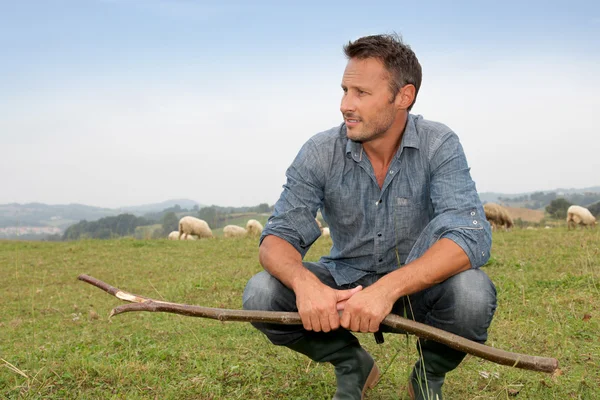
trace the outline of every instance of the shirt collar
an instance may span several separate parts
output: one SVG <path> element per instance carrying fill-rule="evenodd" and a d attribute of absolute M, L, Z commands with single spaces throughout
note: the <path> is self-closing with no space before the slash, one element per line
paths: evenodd
<path fill-rule="evenodd" d="M 405 147 L 410 147 L 418 149 L 419 147 L 419 137 L 416 128 L 415 121 L 417 117 L 409 113 L 407 120 L 406 126 L 404 132 L 401 142 L 400 150 Z"/>
<path fill-rule="evenodd" d="M 419 148 L 419 139 L 415 124 L 415 116 L 409 113 L 407 120 L 400 147 L 396 153 L 396 157 L 399 158 L 403 148 L 406 147 Z M 354 161 L 359 162 L 362 160 L 364 151 L 361 143 L 350 140 L 348 140 L 346 146 L 346 152 L 347 156 L 352 157 Z M 345 123 L 342 123 L 342 132 L 344 137 L 347 137 Z"/>

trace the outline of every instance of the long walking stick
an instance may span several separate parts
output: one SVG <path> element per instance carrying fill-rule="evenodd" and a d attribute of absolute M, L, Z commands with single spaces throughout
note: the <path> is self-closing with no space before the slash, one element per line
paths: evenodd
<path fill-rule="evenodd" d="M 165 312 L 194 317 L 210 318 L 222 321 L 235 321 L 269 323 L 293 325 L 302 323 L 298 312 L 255 311 L 213 308 L 168 302 L 153 299 L 125 292 L 93 277 L 83 274 L 78 279 L 97 287 L 120 299 L 132 303 L 116 307 L 110 312 L 110 317 L 123 313 L 135 311 Z M 400 329 L 424 339 L 429 339 L 446 345 L 452 348 L 484 359 L 499 364 L 528 370 L 552 373 L 558 368 L 558 361 L 554 358 L 541 357 L 510 352 L 495 348 L 472 341 L 446 331 L 404 318 L 394 314 L 389 314 L 382 322 L 382 324 L 395 329 Z"/>

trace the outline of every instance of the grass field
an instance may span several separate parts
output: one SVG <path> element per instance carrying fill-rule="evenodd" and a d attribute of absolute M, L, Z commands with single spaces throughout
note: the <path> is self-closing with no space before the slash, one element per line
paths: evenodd
<path fill-rule="evenodd" d="M 241 308 L 241 296 L 246 280 L 259 270 L 256 239 L 247 238 L 232 240 L 218 238 L 198 241 L 136 240 L 131 239 L 66 242 L 0 242 L 0 398 L 13 399 L 330 399 L 335 391 L 335 379 L 331 365 L 314 363 L 286 349 L 275 347 L 247 323 L 225 322 L 160 313 L 130 313 L 107 319 L 110 310 L 123 302 L 75 278 L 83 272 L 127 291 L 169 301 L 216 307 Z M 499 295 L 499 306 L 491 328 L 488 344 L 505 350 L 559 358 L 560 371 L 553 375 L 514 369 L 469 356 L 458 369 L 448 375 L 445 391 L 446 399 L 600 399 L 600 229 L 571 231 L 560 229 L 495 232 L 492 260 L 484 268 L 496 284 Z M 414 337 L 387 335 L 384 345 L 375 344 L 372 335 L 358 334 L 364 346 L 373 354 L 384 374 L 379 384 L 367 394 L 367 399 L 406 399 L 406 380 L 416 356 Z M 330 249 L 330 239 L 319 239 L 306 258 L 313 261 Z"/>

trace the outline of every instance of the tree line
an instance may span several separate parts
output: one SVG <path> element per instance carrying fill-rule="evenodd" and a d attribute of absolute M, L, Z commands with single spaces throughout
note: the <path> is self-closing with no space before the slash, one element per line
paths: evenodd
<path fill-rule="evenodd" d="M 83 220 L 67 228 L 62 237 L 63 240 L 92 239 L 107 239 L 125 236 L 134 236 L 137 227 L 148 227 L 152 225 L 160 225 L 159 229 L 154 229 L 151 234 L 151 238 L 162 238 L 167 236 L 170 232 L 178 230 L 178 224 L 181 217 L 188 215 L 205 220 L 213 229 L 224 227 L 233 216 L 253 215 L 257 213 L 270 213 L 274 208 L 266 203 L 262 203 L 256 206 L 244 207 L 222 207 L 214 205 L 201 208 L 195 206 L 191 209 L 185 209 L 177 205 L 156 213 L 148 213 L 141 217 L 128 213 L 102 218 L 96 221 Z"/>
<path fill-rule="evenodd" d="M 116 237 L 133 235 L 137 226 L 151 225 L 153 222 L 143 217 L 137 217 L 132 214 L 120 214 L 120 215 L 102 218 L 96 221 L 91 221 L 83 220 L 78 223 L 68 227 L 63 235 L 63 240 L 72 240 L 88 238 L 93 239 L 108 239 Z"/>
<path fill-rule="evenodd" d="M 549 206 L 553 201 L 562 199 L 572 204 L 583 206 L 587 206 L 595 203 L 600 202 L 600 193 L 595 192 L 577 193 L 564 194 L 559 197 L 558 192 L 543 192 L 539 191 L 534 193 L 510 197 L 498 197 L 499 201 L 508 205 L 519 203 L 520 206 L 531 209 L 538 209 Z"/>
<path fill-rule="evenodd" d="M 190 215 L 205 220 L 214 229 L 221 228 L 228 224 L 232 216 L 254 215 L 256 213 L 271 213 L 274 207 L 262 202 L 259 206 L 245 207 L 222 207 L 214 205 L 199 209 L 195 207 L 189 210 L 176 205 L 157 213 L 146 214 L 142 217 L 138 217 L 132 214 L 121 214 L 117 216 L 104 217 L 96 221 L 89 221 L 83 220 L 69 227 L 62 236 L 62 240 L 93 239 L 107 239 L 125 236 L 134 236 L 136 228 L 154 225 L 161 225 L 151 233 L 151 238 L 165 238 L 170 232 L 178 230 L 178 224 L 181 216 Z M 566 218 L 567 210 L 574 203 L 564 198 L 553 198 L 544 210 L 553 218 L 562 219 Z M 600 218 L 600 201 L 587 207 L 593 215 Z M 575 197 L 579 199 L 584 198 L 588 200 L 591 196 Z M 54 235 L 50 240 L 58 240 L 58 236 Z"/>
<path fill-rule="evenodd" d="M 567 211 L 570 206 L 574 204 L 564 198 L 558 198 L 550 202 L 550 203 L 545 209 L 546 211 L 551 217 L 559 219 L 565 219 L 567 215 Z M 596 218 L 600 217 L 600 201 L 586 207 Z"/>

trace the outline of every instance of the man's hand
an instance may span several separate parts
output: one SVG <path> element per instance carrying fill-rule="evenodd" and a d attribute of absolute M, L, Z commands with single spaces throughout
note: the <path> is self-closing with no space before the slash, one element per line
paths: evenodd
<path fill-rule="evenodd" d="M 361 286 L 347 290 L 337 290 L 329 287 L 318 281 L 311 280 L 303 282 L 296 291 L 296 304 L 305 329 L 317 332 L 321 331 L 328 332 L 339 328 L 340 324 L 340 320 L 338 312 L 338 304 L 345 302 L 355 294 L 362 290 Z"/>
<path fill-rule="evenodd" d="M 384 286 L 375 283 L 350 298 L 341 305 L 343 312 L 340 323 L 342 327 L 352 331 L 369 332 L 377 332 L 382 321 L 392 310 L 394 302 Z"/>

